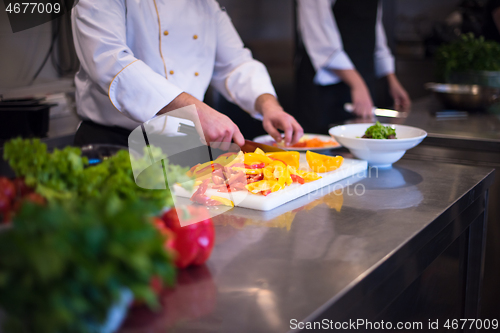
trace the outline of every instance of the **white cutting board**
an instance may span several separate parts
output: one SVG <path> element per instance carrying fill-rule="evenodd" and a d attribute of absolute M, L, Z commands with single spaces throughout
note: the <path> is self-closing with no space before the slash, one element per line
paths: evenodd
<path fill-rule="evenodd" d="M 206 191 L 206 195 L 209 197 L 214 195 L 232 200 L 236 206 L 246 208 L 263 211 L 268 211 L 300 197 L 315 191 L 323 187 L 351 176 L 362 172 L 367 169 L 367 162 L 363 160 L 348 159 L 344 159 L 342 166 L 337 170 L 325 173 L 320 173 L 321 179 L 311 182 L 303 184 L 294 183 L 282 190 L 270 194 L 266 196 L 253 194 L 246 191 L 239 191 L 231 193 L 222 193 L 210 188 Z M 175 195 L 182 197 L 190 197 L 194 191 L 190 192 L 177 185 L 174 186 Z M 300 170 L 310 170 L 305 159 L 305 154 L 301 154 Z"/>

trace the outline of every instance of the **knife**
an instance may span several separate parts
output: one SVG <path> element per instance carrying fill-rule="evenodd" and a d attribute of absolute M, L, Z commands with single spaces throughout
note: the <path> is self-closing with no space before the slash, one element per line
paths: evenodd
<path fill-rule="evenodd" d="M 245 144 L 241 147 L 240 146 L 241 151 L 246 152 L 244 153 L 250 152 L 254 152 L 258 147 L 265 152 L 283 152 L 287 150 L 276 147 L 256 142 L 249 140 L 245 140 Z M 178 132 L 183 133 L 190 135 L 199 135 L 195 127 L 193 126 L 180 123 L 178 127 Z"/>
<path fill-rule="evenodd" d="M 394 110 L 386 109 L 382 109 L 374 107 L 372 111 L 375 116 L 389 117 L 396 118 L 405 118 L 408 116 L 408 112 L 401 112 Z M 349 103 L 345 103 L 344 105 L 344 109 L 348 112 L 353 112 L 354 108 L 353 104 Z"/>

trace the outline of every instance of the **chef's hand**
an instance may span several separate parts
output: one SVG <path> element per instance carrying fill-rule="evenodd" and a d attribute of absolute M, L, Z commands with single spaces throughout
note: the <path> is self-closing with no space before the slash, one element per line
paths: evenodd
<path fill-rule="evenodd" d="M 182 93 L 157 114 L 161 114 L 169 112 L 169 115 L 188 119 L 194 122 L 199 135 L 203 139 L 214 148 L 219 148 L 227 151 L 232 141 L 241 147 L 245 142 L 244 138 L 236 124 L 228 117 L 220 113 L 201 101 L 186 93 Z M 195 105 L 196 113 L 190 113 L 191 109 L 180 112 L 175 110 L 189 105 Z"/>
<path fill-rule="evenodd" d="M 387 78 L 389 86 L 389 92 L 394 101 L 394 109 L 401 111 L 409 111 L 411 105 L 411 101 L 408 94 L 394 74 L 388 74 Z"/>
<path fill-rule="evenodd" d="M 255 105 L 255 109 L 263 115 L 263 127 L 269 135 L 271 135 L 276 142 L 282 142 L 282 137 L 278 129 L 284 131 L 285 135 L 284 139 L 285 141 L 285 145 L 288 145 L 297 143 L 304 133 L 303 129 L 293 116 L 285 112 L 277 100 L 276 97 L 270 94 L 262 94 L 257 99 Z"/>
<path fill-rule="evenodd" d="M 358 86 L 351 88 L 351 97 L 354 110 L 353 113 L 357 116 L 364 119 L 373 117 L 373 103 L 368 89 L 364 83 L 364 82 Z"/>
<path fill-rule="evenodd" d="M 351 94 L 351 98 L 354 110 L 353 111 L 356 116 L 363 118 L 373 118 L 373 102 L 366 84 L 360 74 L 354 69 L 347 70 L 332 70 L 339 78 L 350 87 Z"/>

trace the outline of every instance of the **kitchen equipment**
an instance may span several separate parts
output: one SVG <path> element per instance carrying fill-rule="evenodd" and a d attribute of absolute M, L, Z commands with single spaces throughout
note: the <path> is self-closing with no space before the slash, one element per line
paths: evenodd
<path fill-rule="evenodd" d="M 0 100 L 0 140 L 7 140 L 18 136 L 25 137 L 45 137 L 49 129 L 49 111 L 52 104 L 47 104 L 41 103 L 44 99 L 34 99 L 29 98 L 25 99 Z"/>
<path fill-rule="evenodd" d="M 373 123 L 367 123 L 363 124 L 357 124 L 343 125 L 330 128 L 329 133 L 341 144 L 350 150 L 355 157 L 368 161 L 370 165 L 382 168 L 389 167 L 403 156 L 407 150 L 417 146 L 427 135 L 426 131 L 413 127 L 402 125 L 382 124 L 385 126 L 390 126 L 396 130 L 396 135 L 397 139 L 374 139 L 362 138 L 367 128 L 373 125 Z"/>
<path fill-rule="evenodd" d="M 425 88 L 433 92 L 441 101 L 445 106 L 447 108 L 455 110 L 463 110 L 472 111 L 485 110 L 499 101 L 500 95 L 500 88 L 489 87 L 476 85 L 459 84 L 429 83 L 425 83 Z"/>
<path fill-rule="evenodd" d="M 254 152 L 258 148 L 262 149 L 265 152 L 281 152 L 286 150 L 280 148 L 268 145 L 258 142 L 251 141 L 249 140 L 245 140 L 245 144 L 241 147 L 240 146 L 241 151 L 245 152 Z M 184 124 L 180 123 L 178 128 L 178 132 L 183 133 L 190 135 L 194 135 L 199 136 L 199 135 L 194 126 Z"/>
<path fill-rule="evenodd" d="M 83 156 L 88 158 L 89 164 L 90 166 L 98 164 L 112 156 L 116 154 L 120 150 L 125 150 L 129 151 L 129 148 L 125 146 L 106 144 L 94 144 L 92 145 L 88 145 L 81 147 L 82 155 Z"/>
<path fill-rule="evenodd" d="M 226 198 L 232 201 L 236 207 L 248 208 L 263 211 L 268 211 L 298 198 L 311 193 L 317 191 L 326 186 L 341 180 L 360 173 L 367 169 L 367 162 L 365 161 L 350 159 L 345 159 L 342 165 L 339 169 L 329 172 L 320 174 L 322 178 L 308 183 L 302 184 L 295 183 L 282 190 L 272 193 L 266 196 L 253 194 L 246 191 L 240 191 L 229 193 L 221 193 L 214 189 L 208 189 L 205 194 L 209 197 L 214 195 L 221 197 Z M 176 196 L 189 198 L 194 191 L 190 192 L 175 184 L 174 187 Z M 301 154 L 300 169 L 309 169 L 305 158 L 305 154 Z M 338 185 L 339 190 L 348 184 Z M 352 181 L 352 183 L 356 182 L 358 179 Z"/>
<path fill-rule="evenodd" d="M 408 112 L 402 112 L 394 110 L 386 109 L 382 109 L 374 107 L 372 111 L 375 116 L 387 117 L 396 118 L 405 118 L 408 116 Z M 353 104 L 349 103 L 345 103 L 344 106 L 345 111 L 353 113 L 352 112 L 354 111 L 354 107 Z"/>
<path fill-rule="evenodd" d="M 336 145 L 330 145 L 323 147 L 291 147 L 279 146 L 281 149 L 289 151 L 302 151 L 304 152 L 309 150 L 312 151 L 317 151 L 335 149 L 342 147 L 338 142 Z M 255 142 L 262 143 L 267 145 L 271 145 L 277 142 L 269 135 L 263 135 L 254 138 L 253 141 Z M 332 140 L 331 136 L 326 135 L 316 134 L 305 133 L 303 138 L 311 139 L 316 138 L 326 142 Z"/>
<path fill-rule="evenodd" d="M 471 71 L 459 72 L 451 72 L 447 78 L 447 83 L 454 84 L 458 84 L 475 85 L 491 87 L 496 88 L 500 88 L 500 71 L 481 71 L 469 70 Z"/>

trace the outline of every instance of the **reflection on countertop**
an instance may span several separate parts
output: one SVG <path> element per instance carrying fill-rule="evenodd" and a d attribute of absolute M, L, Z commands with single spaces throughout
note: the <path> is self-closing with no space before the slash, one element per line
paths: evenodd
<path fill-rule="evenodd" d="M 309 317 L 327 304 L 332 304 L 350 292 L 358 283 L 363 282 L 363 294 L 367 294 L 384 280 L 386 275 L 370 274 L 380 265 L 396 267 L 405 263 L 405 255 L 394 255 L 401 249 L 404 254 L 417 250 L 436 235 L 434 231 L 441 230 L 446 219 L 436 219 L 473 188 L 484 186 L 485 177 L 491 181 L 490 169 L 402 160 L 391 169 L 379 173 L 377 178 L 358 178 L 345 187 L 341 196 L 335 189 L 309 201 L 287 203 L 290 209 L 266 220 L 253 214 L 224 218 L 216 226 L 216 245 L 207 266 L 217 290 L 215 306 L 196 318 L 185 315 L 176 319 L 176 311 L 163 310 L 163 327 L 175 332 L 284 332 L 290 330 L 290 319 L 295 318 L 299 320 Z M 199 286 L 194 280 L 192 286 L 182 285 L 179 294 L 189 296 Z M 153 324 L 145 323 L 141 330 L 146 333 Z M 152 332 L 156 332 L 159 326 L 155 323 Z M 131 332 L 126 325 L 122 332 Z M 175 324 L 170 323 L 173 316 Z"/>

